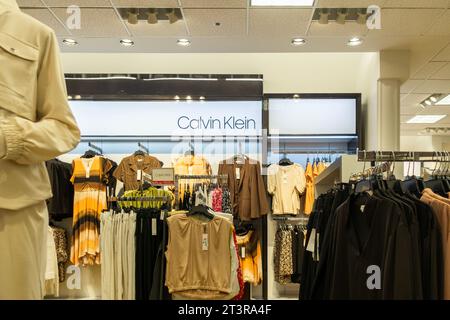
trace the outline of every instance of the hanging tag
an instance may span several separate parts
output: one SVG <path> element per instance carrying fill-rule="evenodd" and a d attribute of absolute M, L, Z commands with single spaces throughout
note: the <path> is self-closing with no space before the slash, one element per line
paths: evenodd
<path fill-rule="evenodd" d="M 237 167 L 236 169 L 235 176 L 236 174 L 236 179 L 239 180 L 240 178 L 240 168 Z"/>
<path fill-rule="evenodd" d="M 306 250 L 310 252 L 314 253 L 314 245 L 316 237 L 316 231 L 314 227 L 311 231 L 310 237 L 308 243 Z"/>
<path fill-rule="evenodd" d="M 360 208 L 361 213 L 364 213 L 365 207 L 365 205 L 361 205 Z"/>
<path fill-rule="evenodd" d="M 152 218 L 152 236 L 156 236 L 157 234 L 157 223 L 156 218 Z"/>
<path fill-rule="evenodd" d="M 164 220 L 165 212 L 166 211 L 162 210 L 160 216 L 160 220 Z"/>
<path fill-rule="evenodd" d="M 137 179 L 139 182 L 142 178 L 142 170 L 138 169 L 140 170 L 137 170 Z"/>
<path fill-rule="evenodd" d="M 246 256 L 246 252 L 245 247 L 246 246 L 241 247 L 241 258 L 243 258 L 243 260 Z"/>
<path fill-rule="evenodd" d="M 208 235 L 207 233 L 203 233 L 202 236 L 202 250 L 204 251 L 208 251 L 209 245 L 208 239 Z"/>

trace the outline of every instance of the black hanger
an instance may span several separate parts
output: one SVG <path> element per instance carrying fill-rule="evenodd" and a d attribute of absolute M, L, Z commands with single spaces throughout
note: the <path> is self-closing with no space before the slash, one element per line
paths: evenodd
<path fill-rule="evenodd" d="M 282 166 L 289 166 L 294 164 L 289 158 L 288 159 L 286 155 L 281 159 L 280 158 L 279 165 Z"/>
<path fill-rule="evenodd" d="M 197 206 L 193 206 L 190 211 L 185 215 L 189 216 L 198 215 L 202 215 L 211 220 L 215 217 L 209 210 L 213 210 L 212 209 L 205 205 L 201 205 L 203 204 Z"/>
<path fill-rule="evenodd" d="M 134 152 L 134 156 L 145 156 L 146 154 L 145 152 L 141 150 L 138 150 Z"/>
<path fill-rule="evenodd" d="M 92 150 L 88 150 L 80 157 L 85 158 L 92 158 L 96 156 L 99 156 L 100 154 Z"/>
<path fill-rule="evenodd" d="M 379 189 L 379 187 L 378 182 L 377 182 L 375 177 L 371 176 L 370 178 L 361 180 L 356 183 L 355 189 L 355 193 L 362 193 Z"/>

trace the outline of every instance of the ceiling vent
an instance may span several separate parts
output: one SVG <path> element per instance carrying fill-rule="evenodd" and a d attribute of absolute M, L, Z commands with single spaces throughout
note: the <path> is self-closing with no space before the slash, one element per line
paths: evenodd
<path fill-rule="evenodd" d="M 368 13 L 367 8 L 317 8 L 314 13 L 313 17 L 313 21 L 316 21 L 321 24 L 327 24 L 331 21 L 335 22 L 339 24 L 344 24 L 347 22 L 355 22 L 362 25 L 366 24 L 368 17 Z"/>
<path fill-rule="evenodd" d="M 156 24 L 162 21 L 168 22 L 172 24 L 184 19 L 181 10 L 178 8 L 119 8 L 118 10 L 123 20 L 130 24 L 137 24 L 141 21 L 145 21 L 149 24 Z"/>

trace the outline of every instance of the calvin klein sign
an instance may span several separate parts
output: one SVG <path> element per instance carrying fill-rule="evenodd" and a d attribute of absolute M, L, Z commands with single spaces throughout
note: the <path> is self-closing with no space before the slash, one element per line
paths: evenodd
<path fill-rule="evenodd" d="M 206 101 L 202 102 L 150 101 L 77 101 L 71 100 L 70 104 L 81 130 L 82 135 L 89 136 L 209 136 L 260 136 L 262 132 L 262 101 Z M 107 114 L 107 119 L 102 125 L 93 119 L 104 119 Z"/>
<path fill-rule="evenodd" d="M 244 119 L 233 116 L 226 117 L 220 118 L 214 118 L 211 116 L 206 119 L 202 117 L 192 119 L 188 116 L 181 116 L 178 120 L 178 128 L 185 130 L 189 129 L 196 130 L 220 129 L 245 130 L 256 130 L 256 121 L 253 119 L 249 119 L 245 116 Z"/>

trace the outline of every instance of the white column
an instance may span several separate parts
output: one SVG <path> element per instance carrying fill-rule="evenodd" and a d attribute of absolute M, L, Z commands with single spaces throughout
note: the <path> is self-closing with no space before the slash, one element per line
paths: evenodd
<path fill-rule="evenodd" d="M 400 79 L 378 79 L 378 121 L 377 132 L 378 148 L 379 150 L 394 151 L 400 151 Z"/>

